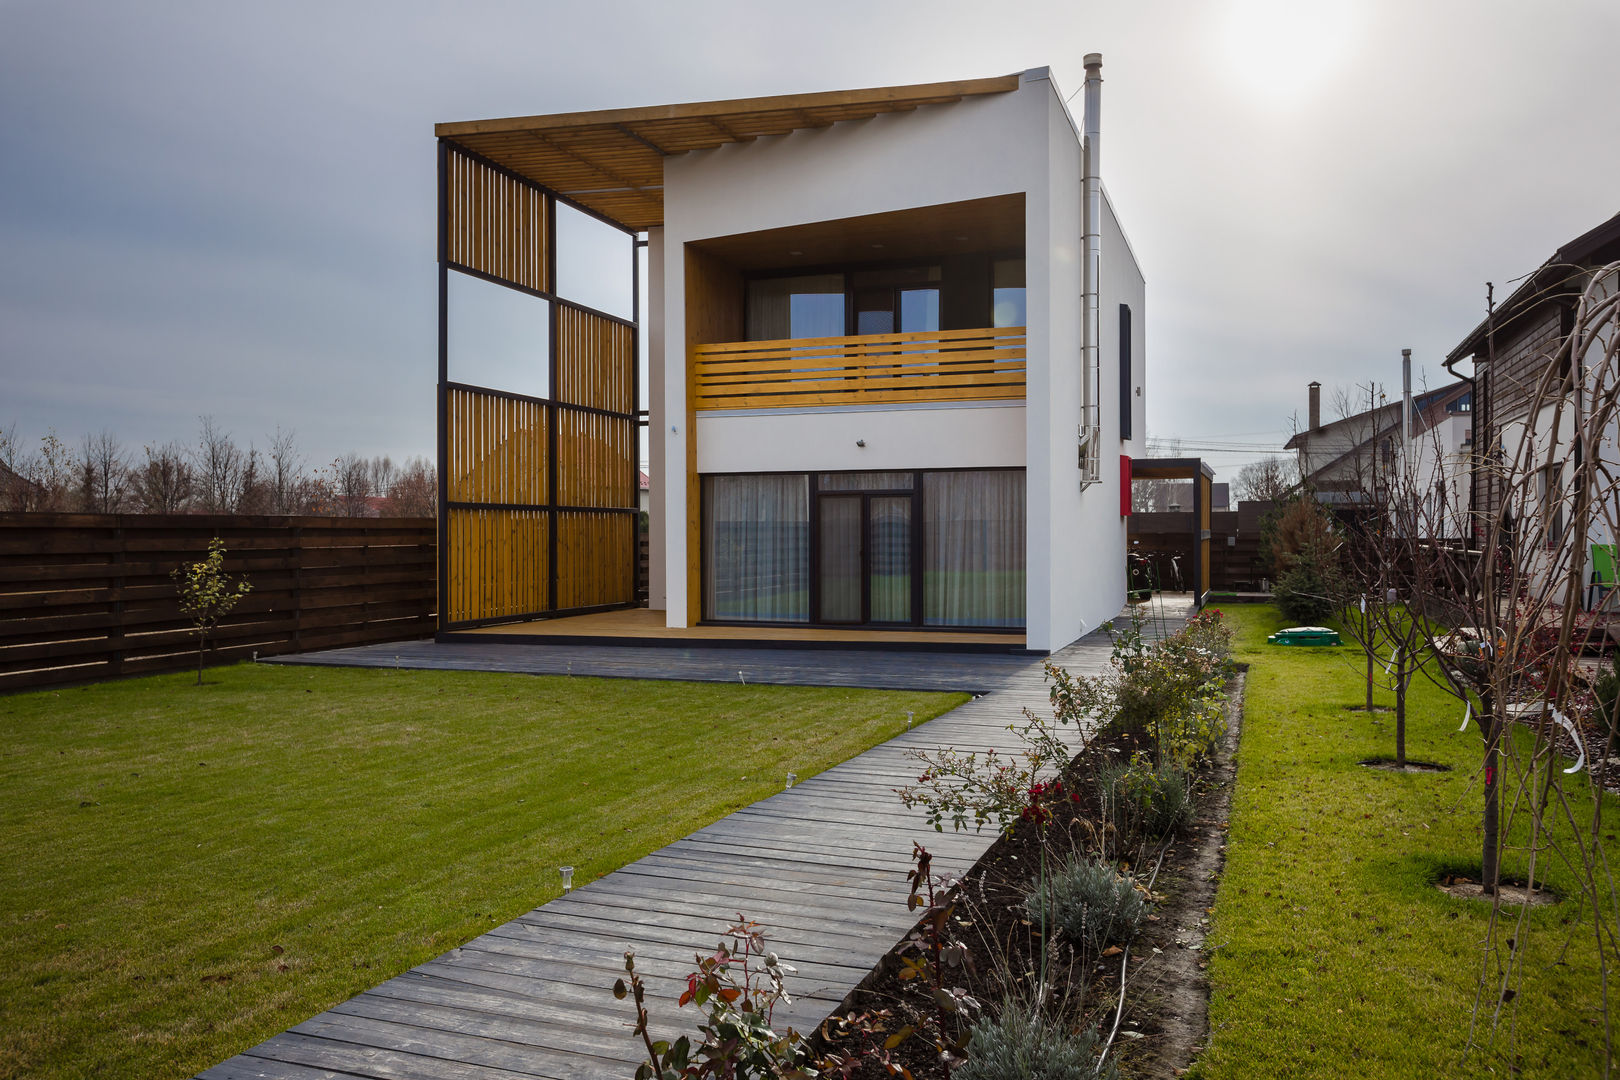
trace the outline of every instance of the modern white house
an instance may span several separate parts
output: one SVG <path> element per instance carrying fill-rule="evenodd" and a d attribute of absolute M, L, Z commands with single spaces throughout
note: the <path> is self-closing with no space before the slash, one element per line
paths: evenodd
<path fill-rule="evenodd" d="M 1145 444 L 1145 282 L 1099 177 L 1101 58 L 1088 56 L 1084 128 L 1046 69 L 970 81 L 440 125 L 444 234 L 477 256 L 476 266 L 441 241 L 441 281 L 462 273 L 525 291 L 551 308 L 547 393 L 518 394 L 458 378 L 447 327 L 441 335 L 441 476 L 445 477 L 443 627 L 446 631 L 595 612 L 621 605 L 634 544 L 622 513 L 636 503 L 634 350 L 645 336 L 651 490 L 649 603 L 657 622 L 672 632 L 717 627 L 907 634 L 919 642 L 969 634 L 1038 652 L 1057 650 L 1117 614 L 1125 598 L 1129 463 Z M 592 214 L 644 242 L 647 291 L 633 318 L 620 321 L 558 295 L 553 237 L 557 203 Z M 539 467 L 547 481 L 525 485 L 512 471 Z"/>

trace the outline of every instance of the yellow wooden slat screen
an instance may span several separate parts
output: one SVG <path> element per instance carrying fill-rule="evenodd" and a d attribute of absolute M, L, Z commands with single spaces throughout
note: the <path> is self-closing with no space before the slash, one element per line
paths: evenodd
<path fill-rule="evenodd" d="M 525 615 L 544 611 L 549 607 L 547 550 L 549 541 L 549 511 L 536 510 L 470 509 L 451 508 L 447 514 L 449 586 L 441 619 L 449 623 Z"/>
<path fill-rule="evenodd" d="M 628 325 L 562 303 L 558 310 L 558 385 L 553 392 L 556 401 L 631 415 L 635 409 L 632 375 L 634 359 L 631 353 L 632 331 Z"/>
<path fill-rule="evenodd" d="M 446 155 L 446 192 L 447 206 L 446 257 L 450 262 L 535 291 L 550 291 L 546 195 L 530 185 L 518 181 L 452 149 Z"/>
<path fill-rule="evenodd" d="M 449 501 L 458 502 L 521 504 L 545 504 L 550 501 L 547 489 L 547 407 L 542 403 L 450 387 L 446 392 L 448 412 L 445 473 Z"/>
<path fill-rule="evenodd" d="M 965 400 L 1023 399 L 1025 395 L 1025 327 L 1011 327 L 698 345 L 691 347 L 694 402 L 698 410 L 798 407 Z"/>
<path fill-rule="evenodd" d="M 630 507 L 636 505 L 635 473 L 631 469 L 632 454 L 636 451 L 635 422 L 629 419 L 566 409 L 558 409 L 558 505 L 574 507 Z"/>
<path fill-rule="evenodd" d="M 564 609 L 590 606 L 633 603 L 634 599 L 635 517 L 628 513 L 559 512 L 558 531 L 558 606 Z"/>

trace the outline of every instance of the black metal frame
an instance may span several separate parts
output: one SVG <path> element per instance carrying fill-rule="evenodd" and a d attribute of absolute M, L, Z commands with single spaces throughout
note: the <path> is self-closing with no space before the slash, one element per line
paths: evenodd
<path fill-rule="evenodd" d="M 558 606 L 558 536 L 561 512 L 639 515 L 639 434 L 642 423 L 640 375 L 640 252 L 645 243 L 637 232 L 551 189 L 490 160 L 450 139 L 438 139 L 438 194 L 439 342 L 437 402 L 437 438 L 439 471 L 438 560 L 439 632 L 530 620 L 636 607 L 639 553 L 637 529 L 632 527 L 628 554 L 629 602 L 564 609 Z M 451 390 L 463 390 L 541 405 L 547 422 L 547 502 L 519 504 L 449 500 L 448 449 L 448 403 Z M 449 512 L 453 510 L 533 510 L 547 513 L 547 605 L 543 610 L 453 622 L 449 617 Z M 449 380 L 448 291 L 451 270 L 548 302 L 548 397 L 539 397 Z M 448 259 L 448 160 L 452 151 L 543 196 L 546 234 L 546 290 L 532 289 Z M 632 319 L 627 319 L 560 296 L 557 291 L 556 207 L 560 202 L 626 234 L 631 240 L 632 284 Z M 560 309 L 564 306 L 629 328 L 632 405 L 628 413 L 557 400 Z M 627 506 L 617 507 L 563 505 L 558 502 L 558 463 L 559 415 L 565 410 L 627 421 L 631 432 Z"/>
<path fill-rule="evenodd" d="M 812 629 L 838 629 L 903 630 L 933 633 L 988 633 L 1027 634 L 1027 626 L 1013 628 L 997 626 L 939 626 L 924 623 L 924 522 L 925 501 L 923 477 L 929 474 L 960 472 L 1019 472 L 1027 475 L 1027 468 L 1019 466 L 960 467 L 929 469 L 794 470 L 703 473 L 698 476 L 700 500 L 699 565 L 701 626 L 773 627 Z M 702 601 L 707 594 L 710 572 L 706 552 L 702 550 L 710 509 L 704 480 L 716 476 L 753 476 L 758 475 L 806 476 L 808 499 L 808 560 L 809 620 L 800 622 L 717 619 L 709 616 Z M 871 497 L 911 497 L 911 622 L 870 622 L 870 581 L 868 555 L 862 550 L 862 619 L 860 623 L 823 621 L 820 609 L 820 498 L 841 496 L 862 498 L 862 543 L 865 548 L 869 526 L 868 501 Z M 911 489 L 840 489 L 821 491 L 819 484 L 820 474 L 854 474 L 869 472 L 902 472 L 912 474 Z"/>

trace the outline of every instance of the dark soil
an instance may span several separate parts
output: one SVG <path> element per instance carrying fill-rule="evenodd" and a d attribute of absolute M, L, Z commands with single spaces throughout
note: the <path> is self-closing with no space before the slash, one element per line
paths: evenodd
<path fill-rule="evenodd" d="M 1403 767 L 1391 758 L 1371 758 L 1358 762 L 1363 767 L 1394 772 L 1417 773 L 1426 773 L 1450 771 L 1451 767 L 1447 765 L 1408 758 Z"/>
<path fill-rule="evenodd" d="M 1512 879 L 1502 879 L 1497 886 L 1496 900 L 1505 905 L 1524 905 L 1539 906 L 1557 903 L 1561 897 L 1546 888 L 1528 889 L 1524 880 Z M 1493 896 L 1485 892 L 1480 879 L 1458 874 L 1446 874 L 1434 886 L 1440 891 L 1456 898 L 1482 901 L 1486 903 L 1493 903 Z"/>
<path fill-rule="evenodd" d="M 1229 682 L 1229 732 L 1214 761 L 1195 777 L 1198 793 L 1194 819 L 1179 835 L 1160 841 L 1125 838 L 1101 819 L 1098 770 L 1150 749 L 1143 738 L 1114 732 L 1099 733 L 1061 775 L 1065 791 L 1080 798 L 1060 804 L 1046 830 L 1048 867 L 1055 868 L 1068 855 L 1101 854 L 1124 862 L 1150 890 L 1157 905 L 1143 932 L 1125 949 L 1087 955 L 1055 934 L 1047 955 L 1047 1011 L 1071 1028 L 1098 1026 L 1104 1039 L 1119 1021 L 1114 1050 L 1126 1075 L 1169 1075 L 1190 1065 L 1208 1033 L 1205 934 L 1225 851 L 1224 842 L 1241 711 L 1243 675 Z M 1006 1000 L 1029 1006 L 1039 992 L 1041 931 L 1024 908 L 1024 896 L 1040 872 L 1041 853 L 1037 827 L 1028 821 L 997 841 L 957 887 L 945 943 L 962 947 L 968 959 L 962 966 L 944 965 L 943 987 L 965 989 L 985 1010 L 998 1011 Z M 967 1039 L 967 1017 L 940 1013 L 929 986 L 903 977 L 903 957 L 917 954 L 901 946 L 844 1003 L 838 1014 L 889 1012 L 875 1021 L 874 1043 L 909 1026 L 917 1032 L 892 1050 L 893 1058 L 919 1080 L 943 1080 L 946 1074 L 931 1033 L 941 1033 L 944 1044 Z M 856 1040 L 824 1025 L 816 1037 L 816 1050 L 853 1050 Z M 861 1080 L 891 1080 L 881 1063 L 869 1057 L 853 1074 Z M 1122 966 L 1126 978 L 1125 1006 L 1118 1012 Z"/>

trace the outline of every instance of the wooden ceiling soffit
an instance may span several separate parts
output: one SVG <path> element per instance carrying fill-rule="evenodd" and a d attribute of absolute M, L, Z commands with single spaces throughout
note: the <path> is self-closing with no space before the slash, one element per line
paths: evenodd
<path fill-rule="evenodd" d="M 1019 74 L 996 78 L 831 92 L 438 124 L 436 134 L 627 228 L 641 230 L 663 224 L 663 157 L 877 116 L 882 113 L 910 111 L 922 105 L 952 103 L 969 96 L 1009 92 L 1020 86 Z"/>

